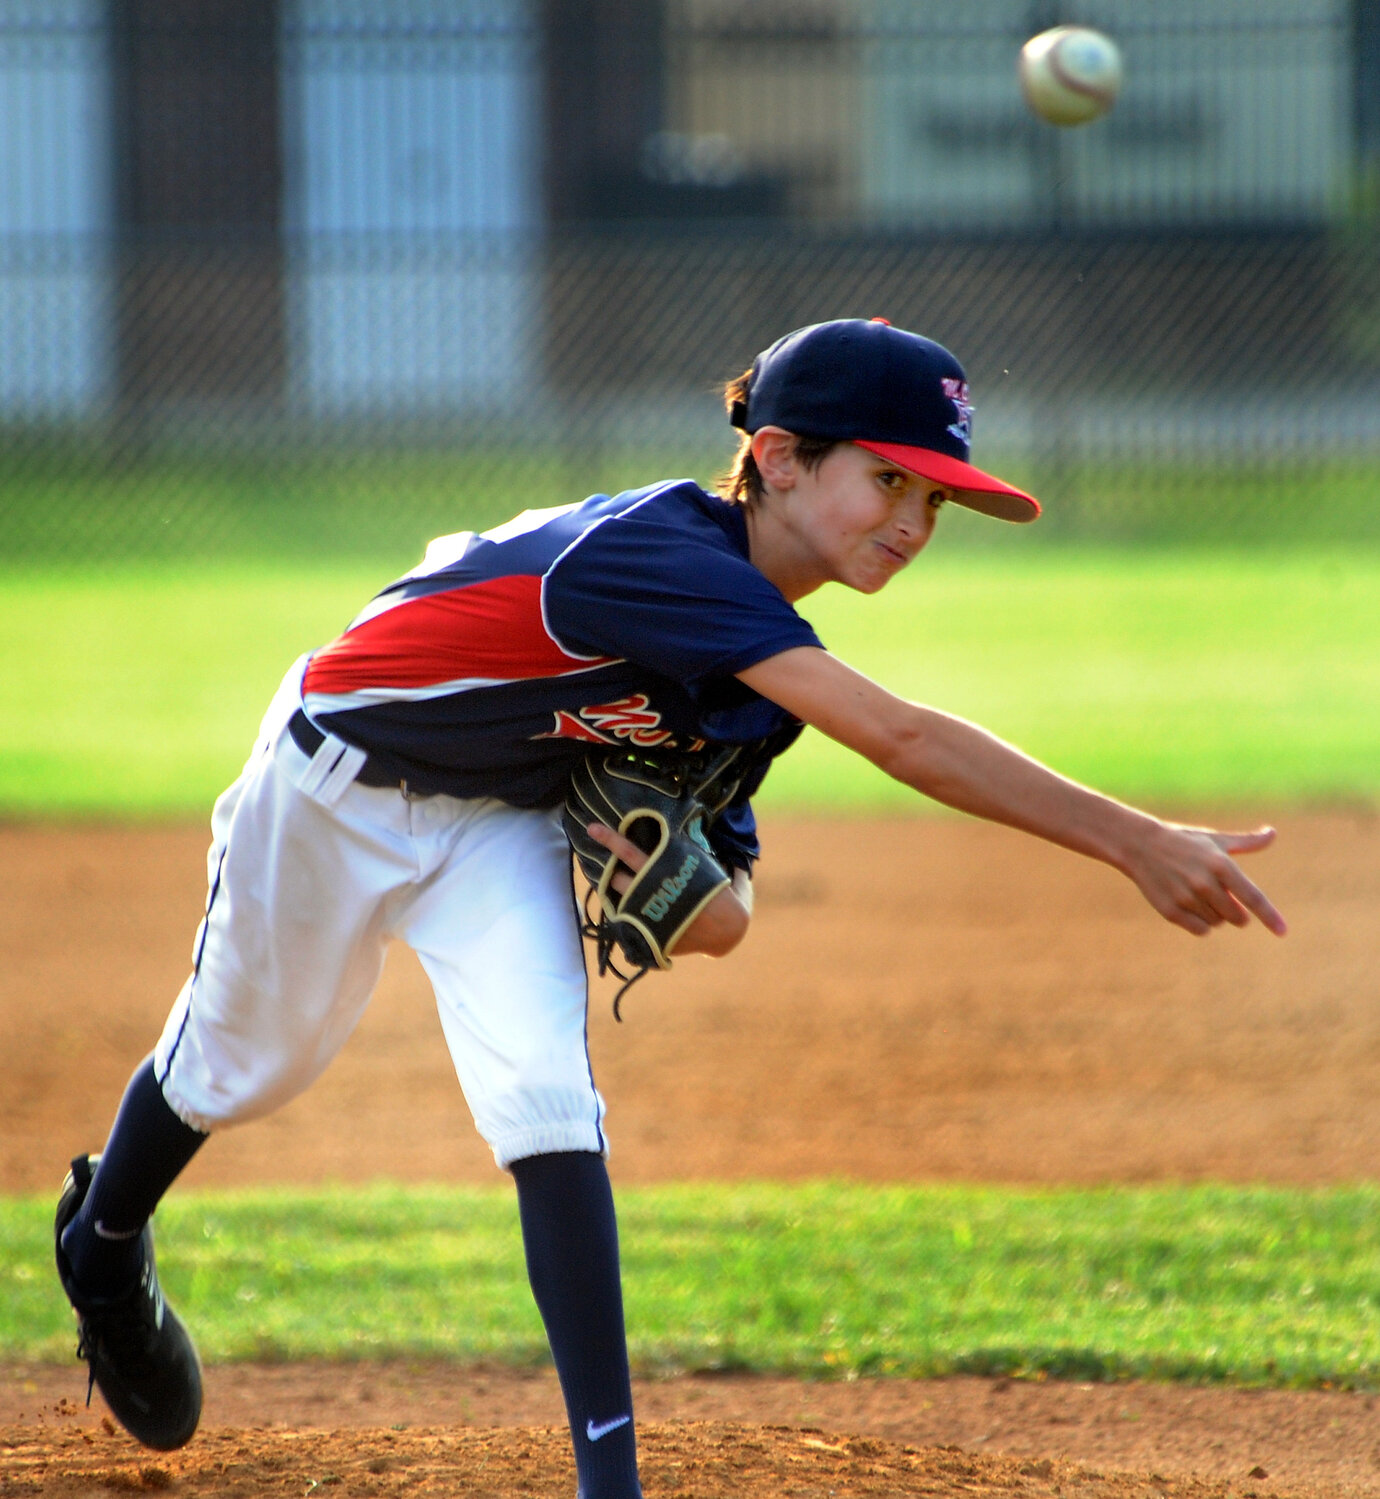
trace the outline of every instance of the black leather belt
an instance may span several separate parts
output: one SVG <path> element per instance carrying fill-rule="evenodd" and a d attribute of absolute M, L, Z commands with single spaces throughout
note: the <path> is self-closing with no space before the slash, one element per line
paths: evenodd
<path fill-rule="evenodd" d="M 395 770 L 389 768 L 374 756 L 368 756 L 355 778 L 356 783 L 377 788 L 396 788 L 408 793 L 408 782 Z M 289 720 L 288 730 L 295 743 L 309 759 L 313 757 L 327 736 L 308 719 L 303 710 L 298 709 Z"/>

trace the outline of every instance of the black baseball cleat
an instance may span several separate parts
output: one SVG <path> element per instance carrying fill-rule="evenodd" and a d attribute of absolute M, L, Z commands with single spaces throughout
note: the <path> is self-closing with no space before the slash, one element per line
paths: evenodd
<path fill-rule="evenodd" d="M 87 1194 L 98 1158 L 84 1155 L 74 1158 L 58 1203 L 55 1221 L 56 1260 L 60 1281 L 76 1315 L 79 1333 L 77 1355 L 89 1363 L 88 1404 L 92 1386 L 99 1386 L 114 1416 L 137 1441 L 150 1448 L 167 1452 L 185 1446 L 197 1429 L 202 1407 L 202 1383 L 199 1357 L 185 1327 L 164 1299 L 157 1277 L 151 1227 L 146 1226 L 141 1237 L 142 1268 L 128 1291 L 116 1297 L 88 1297 L 79 1290 L 62 1247 L 62 1233 L 78 1212 Z"/>

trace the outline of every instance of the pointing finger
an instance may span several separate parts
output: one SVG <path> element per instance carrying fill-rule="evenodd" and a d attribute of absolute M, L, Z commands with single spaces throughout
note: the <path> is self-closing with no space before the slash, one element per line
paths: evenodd
<path fill-rule="evenodd" d="M 1269 930 L 1277 936 L 1287 935 L 1287 924 L 1283 916 L 1263 892 L 1235 865 L 1231 863 L 1226 876 L 1226 883 L 1231 895 Z"/>

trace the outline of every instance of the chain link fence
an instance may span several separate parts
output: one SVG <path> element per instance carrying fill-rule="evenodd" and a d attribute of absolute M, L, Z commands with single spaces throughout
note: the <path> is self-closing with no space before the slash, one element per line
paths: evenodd
<path fill-rule="evenodd" d="M 975 458 L 1044 498 L 1047 538 L 1377 541 L 1380 474 L 1380 9 L 1364 0 L 1076 0 L 977 0 L 951 8 L 899 0 L 134 0 L 0 0 L 0 561 L 367 553 L 406 563 L 431 535 L 675 473 L 712 481 L 733 448 L 716 390 L 781 332 L 825 317 L 881 315 L 946 342 L 967 364 L 977 403 Z M 1035 122 L 1021 102 L 1013 65 L 1022 40 L 1057 20 L 1099 25 L 1122 45 L 1127 81 L 1115 111 L 1094 125 L 1062 131 Z M 993 545 L 996 528 L 959 519 L 960 542 Z"/>

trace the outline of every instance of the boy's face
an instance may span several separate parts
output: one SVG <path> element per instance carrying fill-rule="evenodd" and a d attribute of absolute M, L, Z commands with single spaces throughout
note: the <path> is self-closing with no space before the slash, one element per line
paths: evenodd
<path fill-rule="evenodd" d="M 836 581 L 867 595 L 879 590 L 920 552 L 931 537 L 940 507 L 950 496 L 950 491 L 848 442 L 833 449 L 813 471 L 796 462 L 791 486 L 781 495 L 780 519 L 794 532 L 797 544 L 815 558 L 823 581 Z"/>

